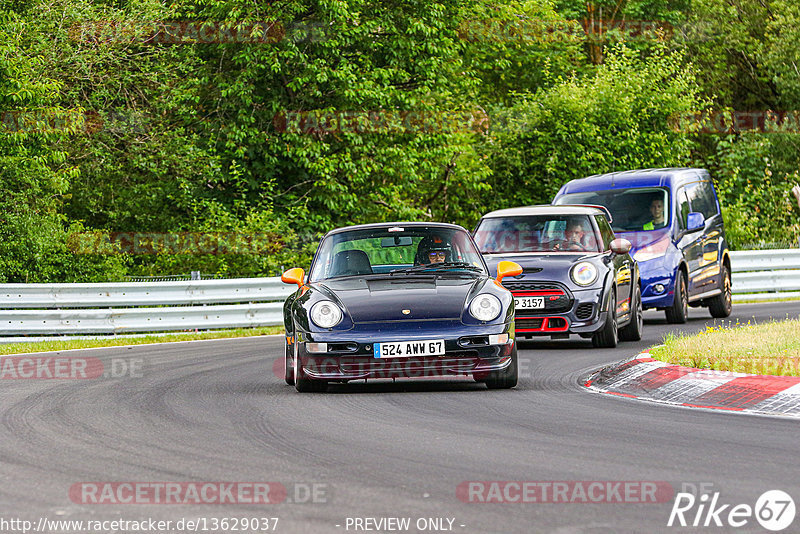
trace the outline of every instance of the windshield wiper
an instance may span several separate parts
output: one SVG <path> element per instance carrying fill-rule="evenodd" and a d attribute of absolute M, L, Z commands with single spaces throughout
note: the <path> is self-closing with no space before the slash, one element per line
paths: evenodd
<path fill-rule="evenodd" d="M 393 275 L 397 273 L 408 273 L 434 271 L 442 270 L 459 269 L 467 270 L 475 272 L 483 272 L 483 269 L 467 262 L 442 262 L 444 263 L 423 264 L 407 268 L 397 269 L 390 271 L 390 275 Z"/>

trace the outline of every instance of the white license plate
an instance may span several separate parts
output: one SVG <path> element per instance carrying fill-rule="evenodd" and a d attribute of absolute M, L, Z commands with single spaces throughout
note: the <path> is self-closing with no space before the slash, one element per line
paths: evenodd
<path fill-rule="evenodd" d="M 374 344 L 374 358 L 403 358 L 419 356 L 437 356 L 445 354 L 445 345 L 444 340 L 423 340 L 385 343 L 378 343 Z"/>
<path fill-rule="evenodd" d="M 514 297 L 515 309 L 543 309 L 545 305 L 544 297 Z"/>

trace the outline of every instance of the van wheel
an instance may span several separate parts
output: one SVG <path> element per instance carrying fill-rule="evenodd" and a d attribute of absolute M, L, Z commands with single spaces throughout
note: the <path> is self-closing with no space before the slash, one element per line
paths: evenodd
<path fill-rule="evenodd" d="M 721 268 L 722 286 L 722 293 L 710 299 L 709 300 L 709 311 L 712 317 L 717 318 L 722 318 L 727 317 L 731 314 L 732 308 L 732 300 L 731 277 L 730 272 L 727 266 L 723 264 Z"/>
<path fill-rule="evenodd" d="M 679 276 L 676 282 L 673 305 L 665 310 L 666 318 L 667 322 L 673 324 L 682 324 L 687 322 L 688 312 L 688 298 L 686 276 L 683 272 L 679 272 Z"/>

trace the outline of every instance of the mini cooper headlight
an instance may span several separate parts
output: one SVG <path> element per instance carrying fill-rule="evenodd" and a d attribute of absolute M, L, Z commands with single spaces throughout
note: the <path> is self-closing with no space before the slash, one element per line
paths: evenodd
<path fill-rule="evenodd" d="M 328 300 L 324 300 L 314 304 L 311 308 L 310 313 L 311 320 L 318 326 L 322 328 L 331 328 L 341 322 L 343 315 L 341 309 L 333 302 Z"/>
<path fill-rule="evenodd" d="M 469 308 L 470 314 L 477 319 L 481 321 L 489 321 L 494 319 L 500 314 L 502 306 L 500 300 L 492 294 L 480 294 L 471 301 Z"/>
<path fill-rule="evenodd" d="M 589 262 L 580 262 L 572 267 L 570 274 L 572 279 L 577 285 L 584 286 L 590 285 L 596 281 L 598 276 L 598 270 L 596 266 Z"/>

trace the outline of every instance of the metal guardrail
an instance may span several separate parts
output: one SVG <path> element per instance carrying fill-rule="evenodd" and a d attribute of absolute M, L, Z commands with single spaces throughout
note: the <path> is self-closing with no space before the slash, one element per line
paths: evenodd
<path fill-rule="evenodd" d="M 0 301 L 4 302 L 0 314 L 0 336 L 58 334 L 115 334 L 282 325 L 282 301 L 295 290 L 293 286 L 283 284 L 278 277 L 264 278 L 226 279 L 154 282 L 55 284 L 0 284 Z M 800 296 L 800 249 L 744 251 L 731 252 L 733 291 L 736 299 L 765 299 Z"/>
<path fill-rule="evenodd" d="M 731 252 L 732 288 L 736 300 L 764 300 L 778 298 L 800 297 L 800 249 L 786 249 L 784 250 L 737 251 Z"/>
<path fill-rule="evenodd" d="M 54 334 L 111 334 L 265 326 L 282 324 L 282 301 L 296 289 L 275 278 L 259 278 L 138 283 L 134 282 L 115 283 L 45 284 L 0 284 L 0 298 L 4 309 L 0 310 L 0 336 Z"/>
<path fill-rule="evenodd" d="M 293 292 L 292 288 L 276 278 L 254 278 L 155 282 L 89 283 L 61 284 L 0 284 L 0 300 L 5 308 L 63 308 L 118 307 L 209 304 L 243 302 L 258 302 L 282 300 Z"/>

